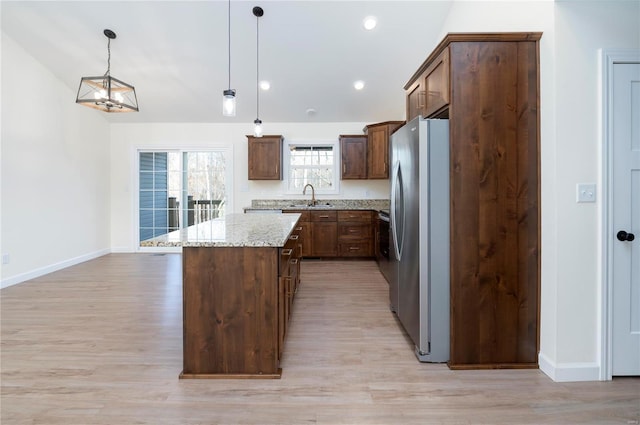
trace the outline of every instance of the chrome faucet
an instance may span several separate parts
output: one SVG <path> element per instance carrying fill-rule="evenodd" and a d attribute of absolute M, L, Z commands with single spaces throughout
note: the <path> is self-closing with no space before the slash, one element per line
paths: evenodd
<path fill-rule="evenodd" d="M 310 187 L 312 192 L 312 196 L 311 201 L 309 204 L 309 206 L 315 206 L 317 203 L 317 201 L 315 197 L 315 192 L 314 187 L 310 184 L 306 184 L 303 189 L 303 196 L 304 194 L 305 196 L 307 187 Z"/>

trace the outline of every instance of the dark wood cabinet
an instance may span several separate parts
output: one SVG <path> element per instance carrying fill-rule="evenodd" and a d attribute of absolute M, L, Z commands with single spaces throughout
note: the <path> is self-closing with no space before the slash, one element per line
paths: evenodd
<path fill-rule="evenodd" d="M 374 256 L 374 234 L 372 222 L 372 211 L 347 210 L 338 212 L 338 255 L 341 257 L 370 257 Z"/>
<path fill-rule="evenodd" d="M 399 127 L 404 124 L 404 121 L 391 121 L 368 125 L 364 128 L 367 136 L 367 179 L 389 179 L 389 147 L 390 135 Z"/>
<path fill-rule="evenodd" d="M 341 179 L 367 179 L 367 135 L 339 135 L 341 155 Z"/>
<path fill-rule="evenodd" d="M 333 257 L 337 256 L 337 211 L 310 211 L 311 232 L 312 244 L 312 256 L 323 257 Z"/>
<path fill-rule="evenodd" d="M 422 116 L 426 116 L 426 75 L 423 69 L 419 75 L 414 75 L 410 81 L 409 85 L 405 86 L 406 96 L 406 116 L 408 121 L 420 115 Z"/>
<path fill-rule="evenodd" d="M 265 247 L 183 247 L 183 370 L 180 378 L 225 378 L 244 377 L 279 378 L 281 373 L 279 366 L 279 329 L 280 313 L 278 307 L 282 278 L 279 266 L 281 248 Z"/>
<path fill-rule="evenodd" d="M 369 258 L 375 256 L 375 245 L 374 218 L 377 214 L 370 210 L 286 210 L 285 213 L 298 213 L 302 214 L 297 226 L 302 241 L 301 252 L 301 257 L 365 257 Z"/>
<path fill-rule="evenodd" d="M 278 324 L 278 360 L 281 359 L 284 346 L 284 342 L 287 332 L 294 298 L 300 283 L 300 267 L 302 236 L 298 226 L 295 227 L 284 247 L 279 249 L 280 255 L 278 289 L 278 315 L 279 319 Z"/>
<path fill-rule="evenodd" d="M 421 85 L 426 90 L 424 116 L 450 118 L 450 296 L 450 368 L 537 367 L 539 341 L 540 277 L 540 223 L 539 68 L 539 33 L 496 33 L 492 34 L 448 34 L 407 84 L 407 111 L 414 113 L 414 89 Z"/>
<path fill-rule="evenodd" d="M 425 73 L 425 81 L 424 85 L 426 92 L 426 103 L 424 111 L 425 116 L 434 116 L 444 108 L 449 105 L 450 94 L 449 75 L 449 51 L 446 47 L 434 60 L 427 69 Z"/>
<path fill-rule="evenodd" d="M 282 152 L 283 138 L 279 135 L 269 135 L 264 137 L 247 136 L 248 142 L 248 180 L 282 180 Z"/>
<path fill-rule="evenodd" d="M 287 213 L 300 213 L 301 216 L 296 227 L 296 233 L 300 235 L 301 242 L 299 247 L 300 251 L 300 255 L 303 257 L 309 257 L 312 253 L 312 249 L 311 228 L 309 210 L 288 210 L 282 212 Z"/>

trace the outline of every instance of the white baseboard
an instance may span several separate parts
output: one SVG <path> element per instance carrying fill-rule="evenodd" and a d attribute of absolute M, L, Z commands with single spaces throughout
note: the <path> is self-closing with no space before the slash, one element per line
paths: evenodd
<path fill-rule="evenodd" d="M 1 280 L 0 288 L 5 288 L 32 279 L 75 265 L 91 260 L 110 253 L 111 249 L 105 249 L 93 252 L 43 267 Z"/>
<path fill-rule="evenodd" d="M 558 363 L 553 362 L 546 356 L 540 352 L 538 361 L 539 365 L 539 369 L 556 382 L 573 382 L 596 381 L 600 381 L 600 365 L 595 362 Z"/>
<path fill-rule="evenodd" d="M 112 247 L 111 249 L 111 253 L 132 253 L 136 252 L 129 247 L 123 246 L 125 247 Z"/>

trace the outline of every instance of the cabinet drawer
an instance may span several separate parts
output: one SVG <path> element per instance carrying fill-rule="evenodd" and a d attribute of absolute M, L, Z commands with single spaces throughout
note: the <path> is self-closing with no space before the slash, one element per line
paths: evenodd
<path fill-rule="evenodd" d="M 373 255 L 372 249 L 372 245 L 370 241 L 363 241 L 359 242 L 339 242 L 339 256 L 344 257 L 368 257 Z"/>
<path fill-rule="evenodd" d="M 372 235 L 372 226 L 368 223 L 338 223 L 338 238 L 341 240 L 346 239 L 350 239 L 369 240 Z"/>
<path fill-rule="evenodd" d="M 355 210 L 346 210 L 342 211 L 338 211 L 338 221 L 345 222 L 364 222 L 369 223 L 371 222 L 372 214 L 370 211 L 366 210 L 359 211 Z"/>
<path fill-rule="evenodd" d="M 282 248 L 280 250 L 279 275 L 283 277 L 289 276 L 290 272 L 289 270 L 289 266 L 292 258 L 294 258 L 295 252 L 295 248 L 293 244 L 287 248 L 288 243 Z"/>
<path fill-rule="evenodd" d="M 314 222 L 331 221 L 337 221 L 337 211 L 310 211 L 310 221 Z"/>

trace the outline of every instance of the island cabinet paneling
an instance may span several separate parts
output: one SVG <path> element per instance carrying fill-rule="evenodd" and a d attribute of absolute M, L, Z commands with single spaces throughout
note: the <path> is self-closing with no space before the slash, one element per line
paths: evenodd
<path fill-rule="evenodd" d="M 294 298 L 300 283 L 300 270 L 301 248 L 302 238 L 300 232 L 296 226 L 292 232 L 284 247 L 279 250 L 280 254 L 278 289 L 278 360 L 281 359 L 284 347 L 284 343 L 288 328 L 288 324 L 291 316 L 292 306 Z"/>
<path fill-rule="evenodd" d="M 302 257 L 307 257 L 311 256 L 312 252 L 311 226 L 310 219 L 309 210 L 285 210 L 284 213 L 300 213 L 301 216 L 296 227 L 296 233 L 300 235 L 300 245 L 299 243 L 300 255 Z"/>
<path fill-rule="evenodd" d="M 448 34 L 413 77 L 424 78 L 430 99 L 434 95 L 433 108 L 426 107 L 428 117 L 448 117 L 450 129 L 450 336 L 450 367 L 455 369 L 476 368 L 518 368 L 537 367 L 539 340 L 540 276 L 539 81 L 539 33 L 497 33 L 493 34 Z M 414 79 L 404 87 L 408 90 L 416 85 Z M 411 108 L 408 91 L 406 107 Z"/>
<path fill-rule="evenodd" d="M 180 378 L 252 377 L 278 378 L 281 373 L 278 360 L 279 345 L 278 330 L 278 311 L 279 249 L 270 247 L 261 248 L 251 247 L 183 247 L 183 370 Z"/>

